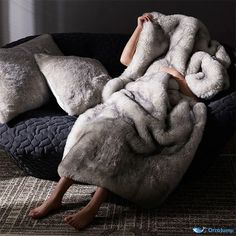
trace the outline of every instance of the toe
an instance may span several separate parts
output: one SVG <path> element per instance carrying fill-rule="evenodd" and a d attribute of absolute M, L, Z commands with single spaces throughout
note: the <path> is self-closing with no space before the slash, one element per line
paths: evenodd
<path fill-rule="evenodd" d="M 32 210 L 31 210 L 28 215 L 29 216 L 34 216 L 37 212 L 38 211 Z"/>
<path fill-rule="evenodd" d="M 28 214 L 28 216 L 31 216 L 33 213 L 31 210 Z"/>
<path fill-rule="evenodd" d="M 71 220 L 72 216 L 70 215 L 69 215 L 65 217 L 64 220 L 65 222 L 69 222 Z"/>
<path fill-rule="evenodd" d="M 68 220 L 67 222 L 69 225 L 74 227 L 74 223 L 73 219 Z"/>
<path fill-rule="evenodd" d="M 35 212 L 29 215 L 29 216 L 33 218 L 39 217 L 37 216 L 39 215 Z"/>

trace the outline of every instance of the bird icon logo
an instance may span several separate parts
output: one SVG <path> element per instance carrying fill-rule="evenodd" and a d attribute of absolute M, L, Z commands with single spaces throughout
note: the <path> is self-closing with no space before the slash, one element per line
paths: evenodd
<path fill-rule="evenodd" d="M 194 232 L 199 234 L 204 232 L 204 231 L 206 227 L 193 227 L 193 230 Z"/>

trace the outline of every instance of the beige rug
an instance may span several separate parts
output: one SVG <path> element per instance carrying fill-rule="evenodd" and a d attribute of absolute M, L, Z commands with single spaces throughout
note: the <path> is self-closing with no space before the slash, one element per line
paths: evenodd
<path fill-rule="evenodd" d="M 37 205 L 45 199 L 54 187 L 56 183 L 52 181 L 47 181 L 24 175 L 23 173 L 8 156 L 4 151 L 0 150 L 0 235 L 99 235 L 103 236 L 110 235 L 139 235 L 151 236 L 154 235 L 196 235 L 193 231 L 193 227 L 197 226 L 202 227 L 206 227 L 205 231 L 210 228 L 225 229 L 229 228 L 234 230 L 236 235 L 236 189 L 235 182 L 236 176 L 232 166 L 233 161 L 236 157 L 230 155 L 218 158 L 207 174 L 195 182 L 183 183 L 176 190 L 159 209 L 148 210 L 138 209 L 135 205 L 124 200 L 115 195 L 111 194 L 105 203 L 103 203 L 96 217 L 90 226 L 86 229 L 79 232 L 63 222 L 63 219 L 65 215 L 76 211 L 85 205 L 91 199 L 91 194 L 96 188 L 96 186 L 86 185 L 73 185 L 66 194 L 63 201 L 63 208 L 46 218 L 39 220 L 35 220 L 26 216 L 29 210 Z M 228 235 L 220 233 L 208 235 Z"/>

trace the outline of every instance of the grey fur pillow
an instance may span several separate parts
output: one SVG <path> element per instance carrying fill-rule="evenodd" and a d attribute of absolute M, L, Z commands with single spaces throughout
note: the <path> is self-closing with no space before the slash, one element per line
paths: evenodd
<path fill-rule="evenodd" d="M 53 56 L 45 54 L 36 54 L 35 58 L 41 71 L 44 75 L 52 92 L 56 98 L 59 105 L 65 111 L 70 115 L 78 115 L 84 112 L 85 110 L 98 104 L 101 102 L 102 92 L 104 86 L 111 78 L 107 71 L 104 67 L 98 60 L 90 58 L 74 56 Z"/>
<path fill-rule="evenodd" d="M 36 63 L 34 57 L 34 53 L 41 53 L 43 52 L 56 55 L 62 55 L 62 53 L 55 43 L 50 35 L 45 34 L 12 48 L 1 48 L 0 51 L 0 123 L 6 123 L 21 113 L 39 107 L 47 102 L 50 95 L 50 91 L 45 80 Z"/>

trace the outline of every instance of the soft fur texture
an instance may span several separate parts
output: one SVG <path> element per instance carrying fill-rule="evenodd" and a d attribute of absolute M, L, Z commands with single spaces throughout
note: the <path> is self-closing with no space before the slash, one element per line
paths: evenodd
<path fill-rule="evenodd" d="M 208 31 L 206 27 L 202 22 L 195 18 L 177 14 L 175 15 L 165 15 L 158 12 L 152 12 L 154 19 L 154 23 L 146 22 L 140 36 L 135 54 L 130 64 L 121 76 L 110 81 L 106 86 L 103 93 L 104 102 L 112 93 L 123 88 L 125 84 L 135 79 L 144 74 L 152 74 L 159 70 L 161 66 L 173 67 L 185 76 L 186 81 L 191 90 L 197 97 L 207 99 L 212 98 L 220 91 L 229 87 L 229 80 L 227 70 L 230 64 L 230 59 L 223 46 L 216 41 L 211 39 Z"/>
<path fill-rule="evenodd" d="M 59 175 L 69 177 L 77 181 L 104 187 L 117 194 L 143 207 L 158 207 L 176 187 L 189 166 L 193 158 L 202 137 L 206 120 L 206 108 L 204 104 L 180 93 L 178 85 L 170 75 L 159 71 L 161 66 L 169 66 L 174 67 L 185 76 L 190 88 L 199 97 L 209 98 L 228 86 L 228 78 L 225 69 L 230 63 L 229 58 L 222 46 L 210 40 L 206 27 L 195 18 L 182 15 L 173 15 L 167 16 L 153 11 L 154 23 L 146 22 L 140 36 L 135 54 L 129 66 L 120 76 L 109 81 L 103 91 L 103 103 L 93 108 L 88 110 L 78 117 L 68 137 L 64 151 L 63 159 L 58 168 Z"/>
<path fill-rule="evenodd" d="M 46 79 L 51 90 L 56 98 L 59 105 L 65 111 L 70 115 L 78 115 L 85 111 L 86 109 L 95 105 L 101 102 L 102 98 L 102 91 L 104 86 L 111 78 L 108 73 L 104 67 L 98 60 L 84 57 L 68 56 L 52 56 L 45 54 L 36 54 L 35 57 L 41 71 L 44 75 Z"/>
<path fill-rule="evenodd" d="M 48 53 L 50 54 L 61 55 L 62 53 L 55 43 L 50 35 L 45 34 L 15 47 L 7 49 L 0 49 L 0 123 L 6 123 L 21 113 L 39 107 L 49 101 L 50 91 L 46 82 L 35 61 L 33 55 L 35 53 Z"/>

